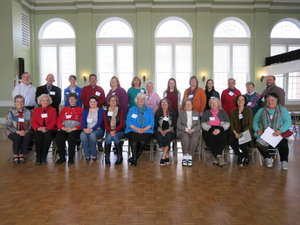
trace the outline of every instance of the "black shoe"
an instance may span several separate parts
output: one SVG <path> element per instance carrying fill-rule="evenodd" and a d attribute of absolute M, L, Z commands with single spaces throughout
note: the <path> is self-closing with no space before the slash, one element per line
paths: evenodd
<path fill-rule="evenodd" d="M 131 156 L 128 160 L 128 161 L 131 165 L 132 161 L 132 157 Z"/>
<path fill-rule="evenodd" d="M 165 159 L 161 159 L 160 161 L 160 165 L 165 165 Z"/>
<path fill-rule="evenodd" d="M 165 163 L 168 164 L 170 163 L 170 159 L 169 158 L 165 158 Z"/>
<path fill-rule="evenodd" d="M 137 160 L 132 160 L 131 165 L 132 166 L 134 166 L 134 168 L 137 164 Z"/>
<path fill-rule="evenodd" d="M 38 165 L 42 164 L 41 163 L 41 160 L 40 159 L 36 159 L 36 160 L 35 164 Z"/>
<path fill-rule="evenodd" d="M 24 164 L 26 161 L 24 157 L 19 157 L 19 162 L 20 164 Z"/>
<path fill-rule="evenodd" d="M 14 165 L 15 164 L 19 164 L 19 158 L 20 157 L 14 157 L 13 160 Z M 18 159 L 18 160 L 14 160 L 17 159 Z"/>
<path fill-rule="evenodd" d="M 87 159 L 86 157 L 86 162 L 90 162 L 91 158 L 89 156 Z"/>
<path fill-rule="evenodd" d="M 97 157 L 92 157 L 92 160 L 95 162 L 97 159 Z"/>
<path fill-rule="evenodd" d="M 250 159 L 250 157 L 246 157 L 243 162 L 243 166 L 248 166 Z"/>
<path fill-rule="evenodd" d="M 69 165 L 73 165 L 74 164 L 74 160 L 72 156 L 70 159 L 69 157 L 68 164 Z"/>
<path fill-rule="evenodd" d="M 42 159 L 41 162 L 42 165 L 46 165 L 47 163 L 46 159 Z"/>
<path fill-rule="evenodd" d="M 59 165 L 67 161 L 66 160 L 65 158 L 59 158 L 55 163 L 55 165 Z"/>
<path fill-rule="evenodd" d="M 122 163 L 123 159 L 122 153 L 123 151 L 121 144 L 119 143 L 120 144 L 116 144 L 115 146 L 118 157 L 117 158 L 117 162 L 116 160 L 115 165 L 120 165 Z"/>
<path fill-rule="evenodd" d="M 238 156 L 237 163 L 237 165 L 242 165 L 243 156 L 242 158 L 242 156 Z"/>

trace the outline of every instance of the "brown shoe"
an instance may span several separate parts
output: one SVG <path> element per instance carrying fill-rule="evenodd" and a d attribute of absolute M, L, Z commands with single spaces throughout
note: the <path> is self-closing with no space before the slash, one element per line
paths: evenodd
<path fill-rule="evenodd" d="M 220 167 L 222 167 L 226 165 L 226 164 L 222 155 L 217 155 L 217 160 Z"/>

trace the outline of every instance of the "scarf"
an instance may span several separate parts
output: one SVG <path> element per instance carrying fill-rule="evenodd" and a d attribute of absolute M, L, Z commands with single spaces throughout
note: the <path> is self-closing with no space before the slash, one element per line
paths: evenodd
<path fill-rule="evenodd" d="M 113 116 L 111 118 L 110 126 L 111 130 L 115 130 L 116 128 L 116 119 L 118 112 L 118 108 L 117 105 L 113 111 L 110 106 L 108 110 L 109 112 L 113 112 Z"/>
<path fill-rule="evenodd" d="M 188 90 L 188 99 L 191 94 L 193 95 L 193 99 L 194 98 L 197 91 L 198 87 L 195 87 L 192 93 L 191 91 L 191 87 L 189 87 Z"/>
<path fill-rule="evenodd" d="M 137 104 L 136 106 L 138 110 L 138 113 L 140 125 L 142 128 L 142 126 L 144 123 L 144 111 L 146 111 L 146 107 L 147 109 L 146 105 L 144 105 L 140 108 Z"/>

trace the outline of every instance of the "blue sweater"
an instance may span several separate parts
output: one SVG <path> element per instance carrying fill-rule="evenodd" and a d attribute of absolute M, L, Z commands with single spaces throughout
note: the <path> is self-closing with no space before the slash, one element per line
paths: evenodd
<path fill-rule="evenodd" d="M 98 117 L 96 125 L 92 128 L 93 130 L 94 131 L 100 127 L 103 132 L 105 131 L 104 127 L 103 116 L 104 110 L 101 108 L 99 108 L 98 111 Z M 82 115 L 81 128 L 83 129 L 87 128 L 87 117 L 89 113 L 89 109 L 87 109 L 83 111 Z"/>
<path fill-rule="evenodd" d="M 154 118 L 153 113 L 151 108 L 147 107 L 146 106 L 146 110 L 144 113 L 144 124 L 140 125 L 138 113 L 138 110 L 136 106 L 134 106 L 130 108 L 128 113 L 127 116 L 126 124 L 126 128 L 125 132 L 126 134 L 132 131 L 136 133 L 137 132 L 129 127 L 132 125 L 139 128 L 144 128 L 148 126 L 148 125 L 152 127 L 144 133 L 149 133 L 153 134 L 154 124 Z M 137 115 L 136 116 L 136 118 L 132 118 L 134 117 L 133 114 Z"/>
<path fill-rule="evenodd" d="M 76 85 L 75 90 L 76 93 L 78 98 L 77 99 L 76 106 L 82 107 L 81 96 L 81 94 L 82 88 L 81 88 Z M 70 105 L 68 97 L 68 94 L 71 93 L 70 86 L 68 86 L 68 87 L 64 89 L 64 95 L 65 103 L 65 107 L 67 106 L 71 106 Z"/>

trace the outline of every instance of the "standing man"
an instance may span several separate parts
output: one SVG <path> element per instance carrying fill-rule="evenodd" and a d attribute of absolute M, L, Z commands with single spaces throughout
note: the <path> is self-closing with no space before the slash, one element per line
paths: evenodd
<path fill-rule="evenodd" d="M 59 113 L 59 107 L 61 100 L 61 89 L 58 87 L 53 85 L 53 82 L 55 82 L 55 79 L 53 74 L 48 74 L 45 80 L 46 80 L 47 83 L 45 85 L 41 86 L 38 87 L 36 93 L 36 101 L 37 103 L 37 98 L 42 94 L 49 94 L 52 100 L 52 104 L 50 106 L 54 107 L 56 109 L 57 115 L 58 117 Z"/>
<path fill-rule="evenodd" d="M 30 84 L 31 80 L 31 74 L 27 73 L 29 72 L 24 72 L 21 77 L 22 78 L 22 82 L 21 83 L 16 85 L 12 93 L 13 100 L 16 95 L 21 95 L 25 98 L 24 107 L 30 110 L 34 109 L 35 105 L 36 107 L 37 105 L 35 101 L 35 95 L 36 91 L 35 87 Z"/>
<path fill-rule="evenodd" d="M 266 85 L 267 85 L 266 89 L 262 92 L 261 99 L 261 107 L 264 107 L 265 105 L 265 103 L 266 95 L 270 93 L 275 93 L 279 97 L 278 102 L 281 106 L 284 106 L 285 104 L 285 91 L 281 88 L 277 86 L 276 87 L 275 80 L 276 80 L 275 76 L 269 75 L 266 78 Z"/>
<path fill-rule="evenodd" d="M 98 100 L 98 107 L 101 109 L 105 101 L 105 94 L 103 88 L 99 86 L 97 86 L 97 76 L 94 74 L 90 74 L 89 79 L 89 83 L 91 84 L 82 88 L 81 96 L 81 100 L 84 107 L 84 110 L 90 108 L 89 103 L 89 98 L 92 96 L 96 96 Z"/>
<path fill-rule="evenodd" d="M 235 87 L 236 83 L 235 79 L 231 78 L 229 78 L 228 81 L 228 89 L 226 89 L 222 92 L 221 99 L 221 103 L 223 110 L 225 110 L 229 117 L 231 111 L 237 107 L 233 101 L 237 95 L 239 95 L 242 93 L 237 89 Z"/>

